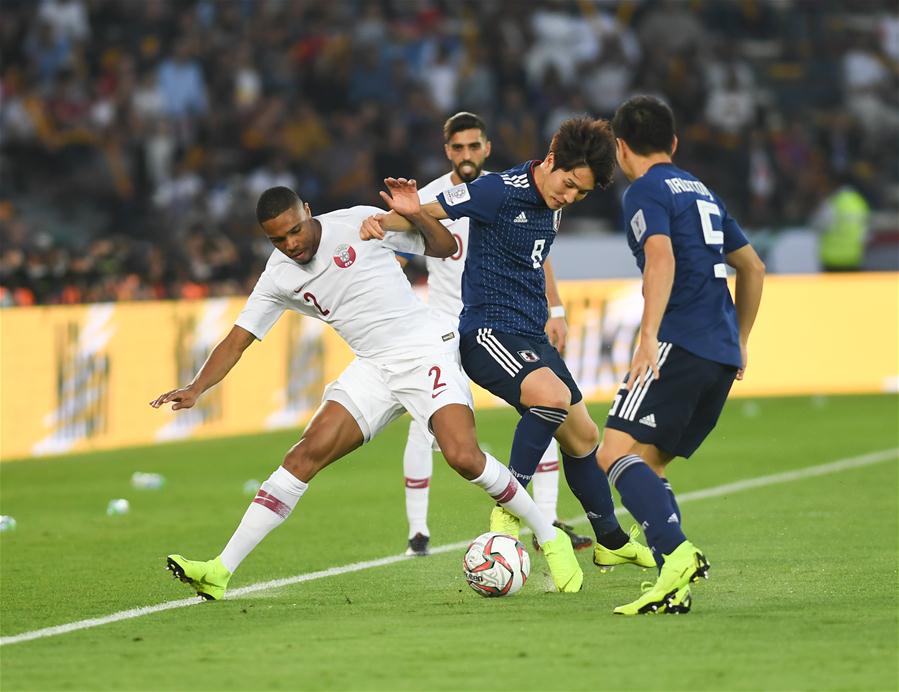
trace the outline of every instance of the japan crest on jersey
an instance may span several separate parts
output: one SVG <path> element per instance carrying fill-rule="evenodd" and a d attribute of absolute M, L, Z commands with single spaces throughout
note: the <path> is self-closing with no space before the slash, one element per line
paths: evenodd
<path fill-rule="evenodd" d="M 352 246 L 345 244 L 336 246 L 333 258 L 336 265 L 341 268 L 349 268 L 355 261 L 356 257 L 356 253 Z"/>
<path fill-rule="evenodd" d="M 553 216 L 553 228 L 554 232 L 558 232 L 560 225 L 562 211 L 563 210 L 559 209 L 554 211 Z"/>

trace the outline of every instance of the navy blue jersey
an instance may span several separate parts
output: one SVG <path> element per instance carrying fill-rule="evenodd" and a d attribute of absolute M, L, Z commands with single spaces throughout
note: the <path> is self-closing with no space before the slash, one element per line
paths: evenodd
<path fill-rule="evenodd" d="M 746 245 L 748 241 L 739 225 L 728 213 L 720 199 L 691 174 L 667 162 L 653 166 L 627 189 L 622 201 L 628 241 L 642 273 L 645 262 L 643 246 L 647 238 L 658 233 L 671 237 L 676 264 L 675 276 L 670 299 L 659 329 L 658 340 L 673 343 L 702 358 L 737 367 L 742 367 L 736 311 L 726 282 L 725 255 Z"/>
<path fill-rule="evenodd" d="M 548 316 L 543 265 L 558 229 L 561 212 L 548 209 L 534 182 L 532 168 L 540 162 L 529 161 L 502 173 L 485 174 L 471 183 L 458 185 L 438 195 L 437 199 L 452 220 L 467 216 L 470 221 L 469 249 L 462 280 L 462 297 L 464 305 L 460 319 L 459 331 L 463 334 L 482 328 L 491 328 L 498 332 L 521 335 L 538 340 L 547 340 L 544 330 Z"/>

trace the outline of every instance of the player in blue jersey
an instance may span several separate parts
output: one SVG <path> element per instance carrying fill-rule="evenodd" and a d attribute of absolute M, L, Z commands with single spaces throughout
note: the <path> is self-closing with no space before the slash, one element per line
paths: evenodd
<path fill-rule="evenodd" d="M 543 266 L 559 227 L 562 209 L 609 183 L 614 169 L 614 140 L 608 121 L 576 117 L 562 122 L 543 161 L 528 161 L 503 173 L 486 174 L 469 183 L 461 183 L 437 195 L 437 202 L 422 206 L 424 211 L 439 219 L 470 218 L 469 250 L 462 281 L 463 309 L 460 320 L 460 351 L 464 368 L 471 379 L 515 407 L 522 414 L 513 439 L 510 468 L 523 485 L 529 482 L 549 442 L 555 437 L 560 444 L 566 480 L 585 510 L 595 532 L 594 562 L 603 570 L 628 563 L 646 567 L 655 565 L 650 551 L 623 532 L 616 518 L 609 483 L 595 462 L 599 433 L 587 411 L 583 397 L 558 351 L 550 343 L 544 331 L 548 316 Z M 395 213 L 369 218 L 362 227 L 362 237 L 382 237 L 385 230 L 410 230 L 412 226 Z M 518 536 L 519 520 L 498 506 L 491 513 L 490 530 Z"/>
<path fill-rule="evenodd" d="M 451 170 L 423 187 L 419 193 L 422 202 L 426 203 L 434 200 L 438 194 L 463 182 L 472 182 L 480 177 L 491 147 L 484 121 L 474 113 L 460 112 L 448 118 L 443 127 L 445 153 L 452 166 Z M 432 474 L 434 438 L 426 428 L 412 419 L 403 458 L 407 518 L 409 526 L 407 556 L 427 556 L 430 534 L 427 523 L 430 483 Z M 428 303 L 432 313 L 436 313 L 456 331 L 463 306 L 461 295 L 462 276 L 469 245 L 469 219 L 463 218 L 443 221 L 458 242 L 458 251 L 449 258 L 426 258 L 428 277 Z M 588 536 L 578 535 L 572 527 L 558 520 L 557 507 L 559 472 L 558 445 L 553 439 L 544 453 L 533 477 L 533 497 L 536 504 L 553 524 L 567 533 L 575 550 L 592 548 L 593 542 Z M 545 331 L 552 342 L 562 350 L 567 332 L 563 305 L 556 286 L 549 259 L 545 265 L 547 297 L 552 313 L 545 326 Z"/>
<path fill-rule="evenodd" d="M 671 162 L 677 145 L 673 114 L 667 105 L 653 97 L 635 96 L 618 108 L 613 120 L 619 166 L 632 183 L 623 197 L 623 215 L 629 244 L 643 275 L 644 306 L 639 341 L 629 372 L 610 409 L 598 458 L 631 514 L 640 522 L 660 568 L 659 579 L 634 602 L 616 608 L 614 613 L 632 615 L 653 612 L 688 612 L 691 602 L 689 583 L 707 574 L 707 558 L 683 535 L 679 507 L 664 474 L 667 464 L 677 456 L 689 457 L 714 427 L 735 379 L 742 379 L 747 361 L 747 341 L 761 301 L 765 267 L 720 199 L 699 180 Z M 735 303 L 728 289 L 726 264 L 736 269 Z"/>

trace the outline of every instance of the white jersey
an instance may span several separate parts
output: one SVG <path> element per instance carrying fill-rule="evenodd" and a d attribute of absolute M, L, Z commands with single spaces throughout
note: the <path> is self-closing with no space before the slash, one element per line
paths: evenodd
<path fill-rule="evenodd" d="M 397 360 L 420 357 L 424 354 L 451 350 L 457 347 L 441 321 L 432 317 L 427 307 L 417 298 L 394 255 L 394 251 L 423 254 L 426 245 L 420 233 L 387 233 L 384 240 L 362 241 L 358 235 L 363 219 L 384 210 L 367 206 L 358 206 L 314 217 L 322 224 L 321 241 L 316 254 L 309 263 L 302 265 L 275 249 L 236 323 L 261 340 L 285 310 L 292 310 L 320 320 L 332 326 L 358 357 Z"/>
<path fill-rule="evenodd" d="M 461 295 L 461 281 L 468 249 L 469 231 L 469 219 L 464 217 L 454 221 L 447 219 L 441 221 L 455 237 L 458 244 L 458 251 L 447 259 L 427 257 L 426 262 L 428 273 L 428 303 L 430 307 L 448 318 L 453 329 L 457 329 L 460 315 L 463 307 Z M 450 172 L 434 180 L 419 191 L 422 204 L 435 201 L 438 194 L 454 186 Z"/>

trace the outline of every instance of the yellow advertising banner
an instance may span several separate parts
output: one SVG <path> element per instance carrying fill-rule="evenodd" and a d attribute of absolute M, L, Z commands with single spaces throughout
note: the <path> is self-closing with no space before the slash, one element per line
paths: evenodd
<path fill-rule="evenodd" d="M 314 412 L 325 384 L 336 377 L 353 356 L 336 334 L 320 322 L 285 314 L 262 343 L 252 346 L 226 380 L 205 395 L 194 409 L 179 412 L 152 409 L 148 404 L 157 394 L 188 382 L 232 324 L 245 301 L 241 298 L 183 302 L 157 302 L 0 309 L 0 460 L 144 444 L 160 441 L 228 435 L 299 426 Z M 899 386 L 899 274 L 854 274 L 834 276 L 772 276 L 767 279 L 761 311 L 750 343 L 749 364 L 745 380 L 734 385 L 732 396 L 745 396 L 896 391 Z M 565 359 L 589 402 L 610 400 L 629 364 L 643 307 L 639 281 L 562 282 L 561 291 L 567 307 L 570 333 Z M 476 406 L 506 405 L 475 387 Z"/>

